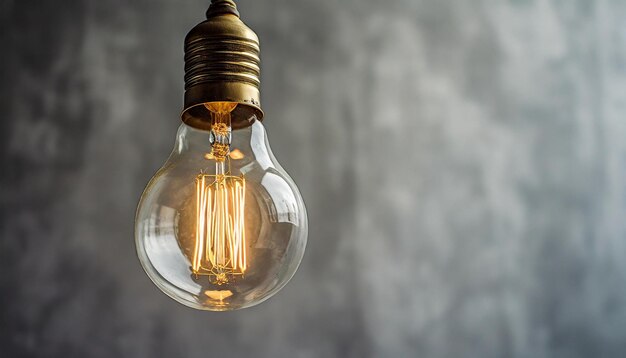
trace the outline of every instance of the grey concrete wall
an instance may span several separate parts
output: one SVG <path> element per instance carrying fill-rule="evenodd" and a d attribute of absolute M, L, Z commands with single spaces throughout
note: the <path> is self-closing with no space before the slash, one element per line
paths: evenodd
<path fill-rule="evenodd" d="M 1 0 L 0 159 L 0 356 L 5 357 L 558 357 L 624 357 L 626 343 L 626 1 L 511 1 L 240 0 L 243 19 L 258 32 L 262 42 L 265 122 L 275 154 L 297 182 L 308 205 L 310 225 L 309 245 L 298 274 L 282 292 L 259 307 L 232 313 L 202 313 L 180 306 L 155 289 L 139 266 L 133 243 L 133 214 L 142 189 L 172 148 L 182 97 L 182 40 L 188 29 L 202 19 L 208 0 L 121 0 Z"/>

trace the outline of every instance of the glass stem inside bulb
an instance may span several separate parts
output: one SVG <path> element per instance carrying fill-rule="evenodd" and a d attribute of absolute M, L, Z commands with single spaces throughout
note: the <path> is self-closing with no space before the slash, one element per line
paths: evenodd
<path fill-rule="evenodd" d="M 212 126 L 210 136 L 210 140 L 212 148 L 211 156 L 215 161 L 215 175 L 200 173 L 196 178 L 196 214 L 197 218 L 196 233 L 196 240 L 192 264 L 192 270 L 195 276 L 206 275 L 211 283 L 222 285 L 232 281 L 238 276 L 242 276 L 247 268 L 244 212 L 245 198 L 245 181 L 243 176 L 232 176 L 230 170 L 229 157 L 231 138 L 231 111 L 236 107 L 236 103 L 218 102 L 204 105 L 211 111 L 212 119 Z"/>

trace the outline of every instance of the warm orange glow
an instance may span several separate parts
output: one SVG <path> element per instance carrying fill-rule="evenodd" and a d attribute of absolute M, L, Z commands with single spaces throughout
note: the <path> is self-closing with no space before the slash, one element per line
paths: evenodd
<path fill-rule="evenodd" d="M 229 154 L 230 159 L 237 160 L 242 159 L 246 156 L 238 149 L 233 149 Z M 205 159 L 210 160 L 214 160 L 216 159 L 214 155 L 211 153 L 206 153 L 204 156 Z"/>
<path fill-rule="evenodd" d="M 208 275 L 211 281 L 218 284 L 222 284 L 230 281 L 234 275 L 243 275 L 247 267 L 244 214 L 245 196 L 245 180 L 241 177 L 222 175 L 208 175 L 200 174 L 196 179 L 196 213 L 197 217 L 196 238 L 192 266 L 193 272 L 198 275 Z"/>
<path fill-rule="evenodd" d="M 205 295 L 212 299 L 219 300 L 223 300 L 233 295 L 232 291 L 228 290 L 214 290 L 212 291 L 205 291 Z"/>
<path fill-rule="evenodd" d="M 235 149 L 231 151 L 229 155 L 231 159 L 236 160 L 242 159 L 244 158 L 244 154 L 238 149 Z"/>

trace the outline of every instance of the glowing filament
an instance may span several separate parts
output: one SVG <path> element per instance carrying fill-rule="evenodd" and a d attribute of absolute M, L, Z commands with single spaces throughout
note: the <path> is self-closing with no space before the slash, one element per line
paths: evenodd
<path fill-rule="evenodd" d="M 196 179 L 196 214 L 197 218 L 196 237 L 192 266 L 195 275 L 208 275 L 211 283 L 222 284 L 227 283 L 237 275 L 243 275 L 247 267 L 244 217 L 245 193 L 245 179 L 241 177 L 220 174 L 216 175 L 199 174 Z"/>

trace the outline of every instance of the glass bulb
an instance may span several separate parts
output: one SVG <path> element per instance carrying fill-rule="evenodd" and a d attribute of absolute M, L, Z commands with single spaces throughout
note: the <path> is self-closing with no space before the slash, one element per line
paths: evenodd
<path fill-rule="evenodd" d="M 303 256 L 307 237 L 307 219 L 305 206 L 296 185 L 278 163 L 271 152 L 263 125 L 254 116 L 245 119 L 235 118 L 236 103 L 224 102 L 212 102 L 204 105 L 211 116 L 211 131 L 199 130 L 182 123 L 179 129 L 174 149 L 166 162 L 147 185 L 137 209 L 135 233 L 138 255 L 145 272 L 162 291 L 177 301 L 192 308 L 219 311 L 239 309 L 255 305 L 272 296 L 286 284 L 295 272 Z M 243 128 L 235 129 L 234 123 L 247 123 Z"/>

